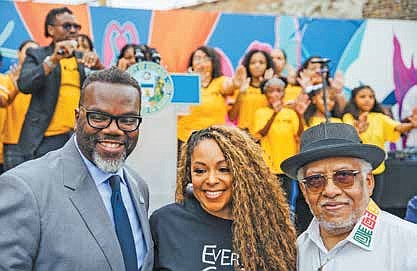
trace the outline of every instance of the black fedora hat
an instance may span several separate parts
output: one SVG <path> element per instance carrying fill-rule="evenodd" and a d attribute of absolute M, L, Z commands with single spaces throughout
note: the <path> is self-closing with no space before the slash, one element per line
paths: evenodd
<path fill-rule="evenodd" d="M 375 145 L 367 144 L 362 144 L 357 132 L 355 128 L 349 124 L 339 123 L 324 123 L 308 129 L 302 134 L 301 141 L 301 149 L 299 153 L 285 160 L 281 164 L 281 168 L 285 174 L 295 179 L 299 168 L 311 162 L 331 157 L 353 157 L 363 159 L 371 164 L 374 169 L 384 161 L 385 157 L 385 151 Z"/>

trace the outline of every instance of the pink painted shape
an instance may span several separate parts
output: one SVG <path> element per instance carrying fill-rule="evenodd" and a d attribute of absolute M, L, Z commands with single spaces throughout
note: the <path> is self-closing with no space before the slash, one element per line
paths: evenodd
<path fill-rule="evenodd" d="M 121 27 L 118 21 L 112 21 L 108 23 L 108 24 L 105 30 L 104 37 L 103 56 L 104 64 L 107 68 L 113 63 L 123 46 L 128 43 L 132 43 L 139 44 L 139 39 L 138 34 L 135 26 L 133 23 L 129 22 L 124 23 Z"/>
<path fill-rule="evenodd" d="M 411 60 L 411 64 L 410 68 L 407 68 L 403 60 L 401 49 L 401 46 L 397 37 L 394 34 L 393 42 L 394 46 L 393 63 L 393 69 L 395 89 L 394 91 L 396 99 L 399 105 L 399 114 L 401 119 L 401 116 L 403 100 L 405 96 L 408 91 L 412 86 L 417 85 L 417 70 L 414 66 L 414 60 L 412 55 Z"/>
<path fill-rule="evenodd" d="M 238 63 L 241 64 L 243 60 L 245 55 L 250 51 L 255 49 L 264 51 L 268 53 L 270 53 L 272 49 L 272 47 L 270 44 L 261 42 L 256 40 L 249 45 L 245 52 L 245 53 L 239 61 Z"/>

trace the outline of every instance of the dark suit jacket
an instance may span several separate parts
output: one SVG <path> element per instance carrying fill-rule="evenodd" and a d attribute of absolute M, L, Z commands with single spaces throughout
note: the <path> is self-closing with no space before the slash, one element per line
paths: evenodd
<path fill-rule="evenodd" d="M 99 271 L 125 271 L 122 254 L 114 228 L 113 224 L 106 210 L 97 188 L 76 148 L 73 137 L 59 150 L 50 152 L 41 158 L 29 161 L 18 166 L 0 176 L 0 270 L 67 271 Z M 148 188 L 144 181 L 132 170 L 124 168 L 124 172 L 141 225 L 147 249 L 142 271 L 151 271 L 153 264 L 153 242 L 151 236 L 147 213 L 148 207 Z"/>
<path fill-rule="evenodd" d="M 42 63 L 47 56 L 52 55 L 54 48 L 53 43 L 47 47 L 33 48 L 28 48 L 26 58 L 23 64 L 22 70 L 17 82 L 18 87 L 21 92 L 28 94 L 32 94 L 31 102 L 22 128 L 18 144 L 19 148 L 25 156 L 32 157 L 39 146 L 43 138 L 44 133 L 48 127 L 53 116 L 58 99 L 61 82 L 61 70 L 59 64 L 47 77 L 45 75 Z M 78 63 L 78 70 L 80 74 L 80 84 L 82 84 L 85 78 L 84 66 Z M 83 55 L 77 52 L 75 57 L 79 58 Z"/>

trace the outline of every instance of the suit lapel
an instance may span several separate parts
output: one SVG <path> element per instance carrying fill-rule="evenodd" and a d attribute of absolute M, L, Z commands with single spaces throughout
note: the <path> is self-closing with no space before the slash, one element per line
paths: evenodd
<path fill-rule="evenodd" d="M 63 158 L 66 160 L 63 175 L 65 187 L 69 189 L 70 200 L 82 218 L 91 234 L 97 242 L 112 269 L 116 271 L 125 270 L 121 251 L 113 225 L 105 208 L 104 204 L 93 180 L 90 176 L 86 167 L 82 159 L 75 146 L 74 138 L 71 138 L 64 148 L 66 152 Z"/>
<path fill-rule="evenodd" d="M 147 249 L 147 253 L 145 258 L 149 256 L 149 251 L 153 250 L 153 242 L 151 236 L 149 222 L 147 212 L 145 205 L 145 200 L 143 195 L 139 188 L 137 183 L 134 178 L 131 174 L 129 174 L 128 170 L 124 169 L 125 178 L 127 181 L 129 188 L 131 192 L 132 198 L 138 215 L 142 230 L 145 240 Z M 144 262 L 146 262 L 146 258 L 145 260 Z"/>

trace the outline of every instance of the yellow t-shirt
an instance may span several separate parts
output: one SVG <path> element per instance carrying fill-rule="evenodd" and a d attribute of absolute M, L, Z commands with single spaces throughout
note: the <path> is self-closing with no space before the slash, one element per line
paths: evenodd
<path fill-rule="evenodd" d="M 314 126 L 318 125 L 325 122 L 325 118 L 324 117 L 312 116 L 310 120 L 310 125 L 305 124 L 305 129 L 310 128 Z M 330 123 L 342 123 L 342 120 L 339 118 L 334 117 L 330 117 Z"/>
<path fill-rule="evenodd" d="M 16 144 L 18 143 L 21 131 L 25 118 L 26 114 L 28 110 L 31 98 L 31 94 L 24 94 L 20 92 L 15 86 L 12 81 L 9 76 L 10 94 L 8 95 L 13 95 L 17 92 L 14 101 L 6 107 L 6 118 L 5 122 L 4 131 L 3 144 Z"/>
<path fill-rule="evenodd" d="M 177 121 L 177 135 L 178 139 L 184 142 L 186 141 L 193 131 L 203 129 L 213 125 L 218 125 L 225 124 L 225 120 L 227 112 L 227 107 L 225 99 L 222 93 L 223 84 L 226 79 L 224 75 L 211 80 L 213 81 L 207 87 L 201 89 L 201 101 L 199 105 L 193 106 L 190 107 L 190 114 L 183 116 L 178 116 Z"/>
<path fill-rule="evenodd" d="M 253 86 L 249 86 L 245 92 L 241 94 L 241 100 L 238 119 L 238 127 L 242 129 L 247 129 L 252 132 L 253 130 L 254 120 L 255 114 L 258 109 L 262 107 L 267 107 L 268 103 L 265 95 L 261 93 L 261 89 Z"/>
<path fill-rule="evenodd" d="M 0 95 L 7 97 L 8 97 L 11 92 L 14 91 L 15 87 L 9 75 L 1 74 L 0 75 Z M 0 108 L 0 164 L 3 164 L 4 161 L 3 156 L 3 145 L 4 131 L 4 127 L 6 119 L 6 108 Z"/>
<path fill-rule="evenodd" d="M 265 160 L 274 174 L 282 174 L 283 172 L 280 167 L 282 161 L 296 154 L 298 150 L 296 138 L 299 127 L 299 119 L 296 112 L 293 110 L 288 108 L 284 108 L 279 112 L 278 112 L 266 136 L 262 137 L 260 141 L 264 154 Z M 263 128 L 271 117 L 274 111 L 268 107 L 262 107 L 255 112 L 254 130 L 257 132 Z"/>
<path fill-rule="evenodd" d="M 283 103 L 286 104 L 291 101 L 295 102 L 295 101 L 300 94 L 302 93 L 302 89 L 301 86 L 294 85 L 288 84 L 286 88 L 285 89 L 285 94 L 283 99 Z"/>
<path fill-rule="evenodd" d="M 381 113 L 369 112 L 367 118 L 369 124 L 368 129 L 359 135 L 363 143 L 370 144 L 378 145 L 381 149 L 385 149 L 385 142 L 387 141 L 396 142 L 400 137 L 400 132 L 395 131 L 395 127 L 399 125 L 400 123 Z M 353 125 L 355 120 L 351 114 L 348 113 L 343 115 L 343 122 Z M 385 165 L 383 161 L 373 172 L 373 174 L 381 174 L 385 169 Z"/>
<path fill-rule="evenodd" d="M 65 58 L 60 60 L 61 74 L 61 85 L 59 90 L 59 94 L 54 114 L 50 123 L 44 135 L 47 136 L 51 136 L 63 134 L 73 130 L 75 125 L 75 118 L 74 111 L 78 106 L 80 95 L 80 76 L 78 69 L 76 58 L 72 57 L 73 58 Z"/>

